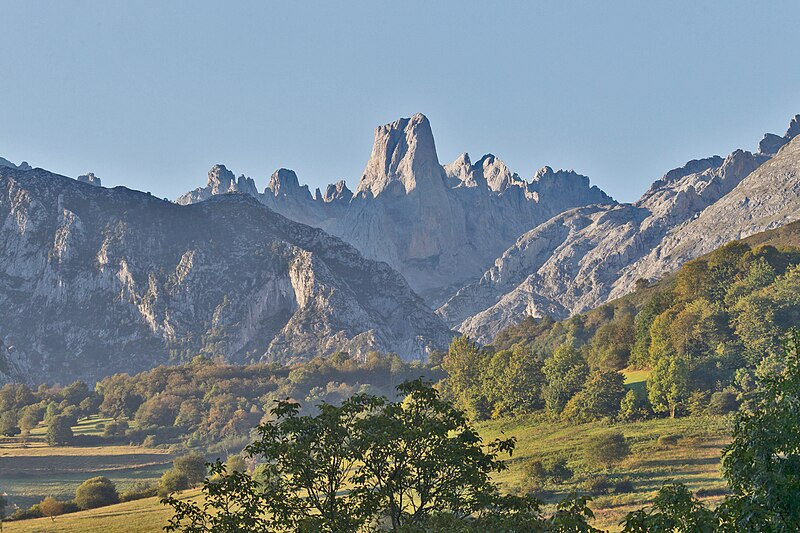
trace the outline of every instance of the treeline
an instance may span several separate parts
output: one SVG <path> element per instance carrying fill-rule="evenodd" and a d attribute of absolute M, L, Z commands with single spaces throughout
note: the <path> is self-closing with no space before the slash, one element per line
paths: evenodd
<path fill-rule="evenodd" d="M 544 409 L 572 420 L 587 420 L 609 416 L 631 419 L 657 414 L 676 415 L 735 410 L 739 397 L 751 388 L 755 377 L 773 372 L 781 363 L 781 332 L 800 321 L 800 249 L 734 242 L 685 265 L 674 275 L 654 285 L 640 279 L 637 292 L 591 311 L 563 321 L 530 318 L 500 333 L 491 346 L 479 347 L 462 338 L 453 342 L 443 365 L 449 376 L 444 385 L 453 398 L 476 419 Z M 651 369 L 645 389 L 625 390 L 620 369 Z"/>
<path fill-rule="evenodd" d="M 34 427 L 43 422 L 48 426 L 47 440 L 51 445 L 96 444 L 99 437 L 73 436 L 71 429 L 80 418 L 95 415 L 114 419 L 104 425 L 102 439 L 146 444 L 179 443 L 192 447 L 223 450 L 240 449 L 249 441 L 251 428 L 259 424 L 276 400 L 292 399 L 311 409 L 319 402 L 338 404 L 357 393 L 370 393 L 391 396 L 397 384 L 415 378 L 441 379 L 442 372 L 420 362 L 404 362 L 398 356 L 371 353 L 360 362 L 341 352 L 327 358 L 318 358 L 288 366 L 263 364 L 231 365 L 200 356 L 183 365 L 159 367 L 136 375 L 118 374 L 98 382 L 92 391 L 84 382 L 76 382 L 66 387 L 42 386 L 35 391 L 23 384 L 8 384 L 0 388 L 0 434 L 27 438 Z"/>

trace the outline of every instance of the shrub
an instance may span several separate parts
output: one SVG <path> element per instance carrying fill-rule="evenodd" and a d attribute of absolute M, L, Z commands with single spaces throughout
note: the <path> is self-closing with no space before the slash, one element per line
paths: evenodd
<path fill-rule="evenodd" d="M 612 486 L 612 484 L 606 476 L 599 475 L 590 477 L 584 482 L 583 486 L 584 490 L 594 496 L 607 494 Z"/>
<path fill-rule="evenodd" d="M 628 477 L 624 477 L 615 481 L 614 486 L 614 494 L 625 494 L 634 492 L 635 489 L 633 481 Z"/>
<path fill-rule="evenodd" d="M 697 490 L 695 494 L 698 498 L 714 497 L 719 496 L 724 496 L 730 494 L 730 489 L 724 488 L 702 488 Z"/>
<path fill-rule="evenodd" d="M 617 431 L 610 431 L 599 436 L 589 441 L 585 448 L 585 456 L 589 464 L 596 466 L 608 468 L 620 462 L 630 454 L 630 448 L 623 434 Z"/>
<path fill-rule="evenodd" d="M 113 482 L 105 477 L 100 476 L 89 479 L 80 485 L 76 491 L 75 502 L 80 509 L 89 509 L 114 504 L 119 502 L 119 496 Z"/>
<path fill-rule="evenodd" d="M 681 437 L 680 435 L 672 434 L 666 434 L 658 437 L 657 444 L 660 448 L 665 449 L 676 445 Z"/>
<path fill-rule="evenodd" d="M 120 495 L 120 500 L 124 502 L 136 500 L 144 498 L 156 496 L 158 493 L 158 486 L 155 484 L 142 481 L 138 481 Z"/>
<path fill-rule="evenodd" d="M 9 518 L 9 519 L 14 521 L 19 520 L 25 520 L 35 518 L 39 518 L 43 517 L 38 504 L 35 504 L 27 509 L 23 509 L 21 508 L 15 511 Z"/>
<path fill-rule="evenodd" d="M 247 473 L 247 466 L 245 461 L 242 456 L 237 454 L 238 455 L 228 455 L 226 462 L 226 473 L 231 474 L 235 472 Z"/>
<path fill-rule="evenodd" d="M 107 438 L 112 437 L 124 436 L 129 427 L 127 420 L 123 420 L 117 421 L 113 420 L 104 425 L 103 430 L 103 437 Z M 100 424 L 98 424 L 98 428 L 100 428 Z"/>
<path fill-rule="evenodd" d="M 189 488 L 190 484 L 185 473 L 174 468 L 172 468 L 163 474 L 159 482 L 157 493 L 162 498 L 167 496 L 171 493 Z"/>
<path fill-rule="evenodd" d="M 566 464 L 566 460 L 559 458 L 549 458 L 542 460 L 536 459 L 530 460 L 525 464 L 524 469 L 526 476 L 525 485 L 528 490 L 536 491 L 540 491 L 548 484 L 559 484 L 569 479 L 573 476 L 573 471 Z"/>
<path fill-rule="evenodd" d="M 739 407 L 739 403 L 736 394 L 729 390 L 724 390 L 713 393 L 711 396 L 708 407 L 708 413 L 715 415 L 722 415 L 737 411 Z"/>

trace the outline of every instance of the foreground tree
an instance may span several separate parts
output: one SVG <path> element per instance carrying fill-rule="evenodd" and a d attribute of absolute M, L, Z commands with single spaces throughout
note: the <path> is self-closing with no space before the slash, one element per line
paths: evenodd
<path fill-rule="evenodd" d="M 374 495 L 383 509 L 388 513 L 393 530 L 410 526 L 422 528 L 434 512 L 451 514 L 459 518 L 469 516 L 490 505 L 496 494 L 496 487 L 490 480 L 490 474 L 506 469 L 505 463 L 499 459 L 501 453 L 513 453 L 515 439 L 498 439 L 484 448 L 481 438 L 469 424 L 462 412 L 440 398 L 438 391 L 419 380 L 403 383 L 398 389 L 406 397 L 404 401 L 386 403 L 376 415 L 359 421 L 357 447 L 363 451 L 354 480 L 364 493 Z"/>
<path fill-rule="evenodd" d="M 409 532 L 505 531 L 509 532 L 596 531 L 587 524 L 592 516 L 583 498 L 565 500 L 552 517 L 542 517 L 539 501 L 529 497 L 501 496 L 490 476 L 506 467 L 499 455 L 513 452 L 514 439 L 499 439 L 485 446 L 463 413 L 441 398 L 437 389 L 419 380 L 405 383 L 397 389 L 405 398 L 396 402 L 369 395 L 356 395 L 338 407 L 322 403 L 316 416 L 299 416 L 299 405 L 280 401 L 272 411 L 273 420 L 259 427 L 260 439 L 247 450 L 264 461 L 253 476 L 235 469 L 229 472 L 221 461 L 211 465 L 211 474 L 203 484 L 203 504 L 169 497 L 161 500 L 176 510 L 165 530 L 195 533 L 211 531 L 218 533 L 278 531 L 346 532 L 378 528 Z"/>
<path fill-rule="evenodd" d="M 800 531 L 800 331 L 792 329 L 785 343 L 783 364 L 784 368 L 780 374 L 764 377 L 746 402 L 746 407 L 737 415 L 731 444 L 725 450 L 723 461 L 723 472 L 734 494 L 727 506 L 728 511 L 736 508 L 737 525 L 751 529 L 755 523 L 761 530 L 779 531 Z"/>

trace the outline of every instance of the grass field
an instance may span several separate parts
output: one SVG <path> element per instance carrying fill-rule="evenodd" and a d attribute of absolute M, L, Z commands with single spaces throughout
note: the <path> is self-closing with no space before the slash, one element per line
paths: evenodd
<path fill-rule="evenodd" d="M 137 481 L 156 481 L 170 465 L 173 457 L 165 450 L 128 446 L 49 447 L 44 442 L 44 428 L 39 427 L 31 431 L 31 435 L 27 442 L 23 443 L 13 439 L 0 440 L 0 492 L 6 492 L 11 505 L 26 508 L 49 495 L 61 499 L 73 499 L 76 487 L 88 478 L 102 475 L 110 478 L 116 483 L 119 491 L 123 491 Z M 82 421 L 72 429 L 75 434 L 91 435 L 102 433 L 98 426 L 104 423 L 103 419 L 91 418 Z"/>
<path fill-rule="evenodd" d="M 629 476 L 635 487 L 632 493 L 597 496 L 591 503 L 598 527 L 613 530 L 625 514 L 648 503 L 661 485 L 672 480 L 684 483 L 693 490 L 704 489 L 716 495 L 705 499 L 713 503 L 719 500 L 725 486 L 720 474 L 720 451 L 729 439 L 729 424 L 723 417 L 662 419 L 631 423 L 593 423 L 578 425 L 553 422 L 534 417 L 520 417 L 480 424 L 478 428 L 486 442 L 502 435 L 517 437 L 517 449 L 508 463 L 510 468 L 496 477 L 504 491 L 515 492 L 525 490 L 524 466 L 529 460 L 551 456 L 563 457 L 576 475 L 562 486 L 554 487 L 546 499 L 553 501 L 574 490 L 581 490 L 586 479 L 594 472 L 586 464 L 583 454 L 584 445 L 611 428 L 622 431 L 631 445 L 632 455 L 616 467 L 602 473 L 612 480 Z M 38 493 L 34 500 L 39 501 L 43 493 L 53 494 L 53 490 L 73 491 L 79 482 L 94 475 L 106 475 L 122 486 L 136 479 L 155 479 L 166 467 L 170 457 L 161 451 L 125 446 L 97 448 L 49 448 L 42 446 L 32 446 L 24 450 L 0 448 L 0 479 L 6 480 L 5 473 L 12 473 L 11 486 Z M 57 517 L 53 523 L 48 518 L 5 523 L 6 532 L 128 532 L 156 533 L 161 530 L 171 512 L 153 498 Z M 661 435 L 676 435 L 678 443 L 661 447 L 657 441 Z M 11 457 L 21 465 L 12 468 L 5 461 Z M 33 473 L 28 479 L 21 474 L 23 469 Z M 49 468 L 62 473 L 48 476 Z M 189 491 L 184 497 L 197 495 Z"/>

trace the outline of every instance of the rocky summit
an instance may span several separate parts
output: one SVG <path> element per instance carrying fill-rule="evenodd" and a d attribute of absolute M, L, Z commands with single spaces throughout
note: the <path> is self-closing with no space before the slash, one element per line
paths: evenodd
<path fill-rule="evenodd" d="M 588 178 L 571 171 L 542 168 L 528 182 L 508 169 L 502 160 L 488 153 L 473 164 L 467 153 L 444 167 L 439 161 L 430 122 L 423 114 L 417 114 L 376 128 L 370 157 L 353 194 L 342 181 L 326 187 L 325 194 L 311 194 L 307 186 L 301 186 L 294 172 L 284 169 L 277 170 L 262 193 L 248 192 L 276 211 L 292 219 L 321 228 L 351 243 L 368 258 L 385 261 L 402 273 L 411 285 L 429 304 L 439 306 L 465 284 L 478 276 L 525 231 L 568 209 L 595 204 L 614 205 L 614 200 L 589 182 Z M 195 203 L 221 193 L 244 190 L 230 179 L 223 187 L 217 186 L 210 172 L 207 184 L 176 199 L 179 204 Z"/>
<path fill-rule="evenodd" d="M 452 332 L 388 264 L 364 258 L 354 247 L 320 230 L 289 220 L 246 194 L 219 195 L 194 205 L 182 206 L 121 187 L 106 189 L 93 179 L 71 179 L 39 169 L 25 170 L 7 165 L 0 170 L 0 380 L 25 380 L 35 374 L 38 381 L 94 380 L 118 372 L 134 372 L 201 354 L 226 357 L 229 361 L 285 361 L 345 351 L 358 358 L 371 350 L 400 353 L 405 358 L 425 358 L 431 350 L 446 348 Z M 224 167 L 215 167 L 209 175 L 210 188 L 221 191 L 241 190 L 248 180 L 235 180 Z"/>

